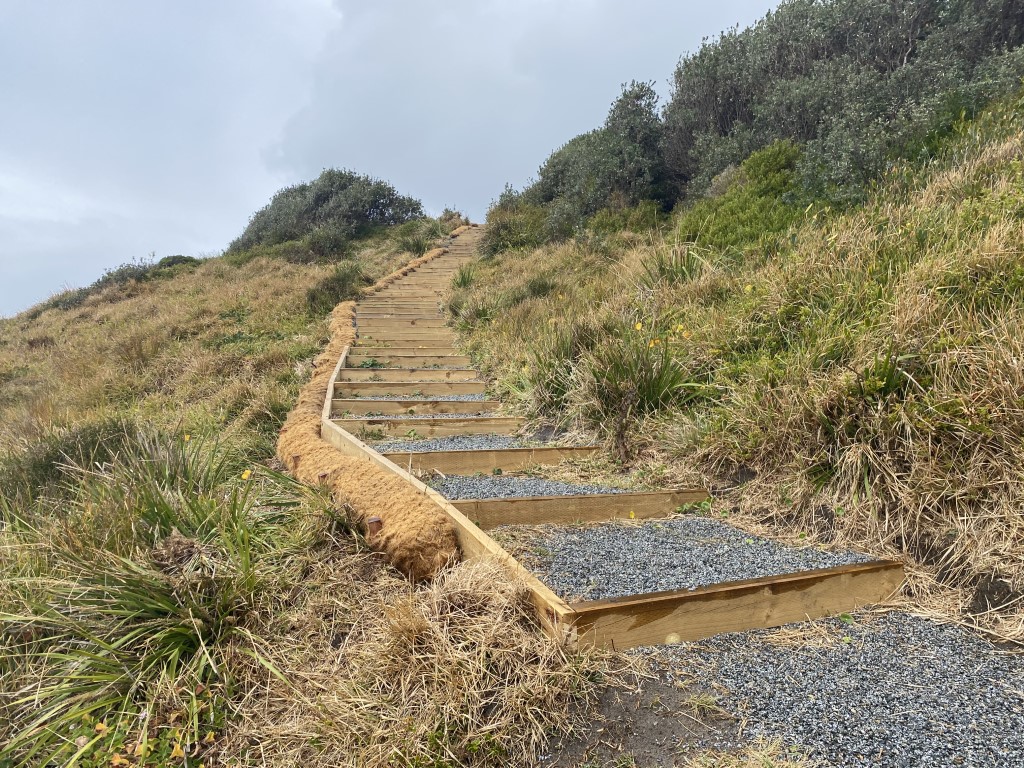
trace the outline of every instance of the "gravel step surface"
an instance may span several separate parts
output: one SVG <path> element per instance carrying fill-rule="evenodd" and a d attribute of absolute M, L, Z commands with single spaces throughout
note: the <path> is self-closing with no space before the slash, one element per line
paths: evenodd
<path fill-rule="evenodd" d="M 623 489 L 619 489 L 606 486 L 585 484 L 572 484 L 538 478 L 507 475 L 462 476 L 457 475 L 450 475 L 431 484 L 448 499 L 493 498 L 505 498 L 539 496 L 552 496 L 623 493 Z"/>
<path fill-rule="evenodd" d="M 537 535 L 528 539 L 530 565 L 542 580 L 563 598 L 595 600 L 677 589 L 694 589 L 723 582 L 771 576 L 868 561 L 874 558 L 853 552 L 831 552 L 812 547 L 795 548 L 749 534 L 720 521 L 698 516 L 637 523 L 614 523 L 583 527 L 547 527 L 534 529 Z M 501 540 L 504 531 L 522 531 L 518 528 L 497 528 L 494 536 Z"/>
<path fill-rule="evenodd" d="M 662 649 L 659 655 L 670 660 L 678 672 L 666 674 L 669 683 L 686 674 L 715 682 L 720 706 L 745 720 L 746 735 L 781 740 L 785 746 L 805 747 L 810 757 L 828 766 L 870 766 L 874 768 L 935 768 L 951 766 L 1002 768 L 1024 765 L 1024 655 L 1003 653 L 967 630 L 900 613 L 892 613 L 847 625 L 836 618 L 814 623 L 827 631 L 830 641 L 786 647 L 771 643 L 772 630 L 738 633 Z"/>
<path fill-rule="evenodd" d="M 413 400 L 444 401 L 448 402 L 463 401 L 467 402 L 476 401 L 482 401 L 489 398 L 484 394 L 480 393 L 478 394 L 432 395 L 387 395 L 365 396 L 348 399 L 369 400 Z"/>
<path fill-rule="evenodd" d="M 416 440 L 399 440 L 381 441 L 372 443 L 374 449 L 381 453 L 443 451 L 481 450 L 504 450 L 502 449 L 528 447 L 529 443 L 522 438 L 496 435 L 470 435 L 466 436 L 454 436 Z"/>

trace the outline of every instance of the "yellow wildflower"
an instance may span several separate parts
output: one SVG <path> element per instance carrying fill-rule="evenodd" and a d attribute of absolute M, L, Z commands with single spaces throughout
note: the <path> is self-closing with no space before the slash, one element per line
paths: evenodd
<path fill-rule="evenodd" d="M 252 474 L 252 469 L 245 469 L 242 474 L 241 477 L 243 481 L 247 481 L 251 478 Z"/>
<path fill-rule="evenodd" d="M 215 731 L 209 731 L 206 735 L 203 741 L 206 744 L 212 744 L 215 740 Z"/>
<path fill-rule="evenodd" d="M 95 729 L 97 733 L 102 735 L 104 733 L 108 730 L 108 726 L 106 725 L 104 721 L 101 721 L 96 724 Z"/>
<path fill-rule="evenodd" d="M 638 331 L 639 331 L 643 330 L 643 326 L 642 322 L 637 322 L 634 327 Z"/>
<path fill-rule="evenodd" d="M 172 751 L 170 755 L 170 759 L 181 758 L 185 758 L 186 755 L 180 743 L 181 742 L 175 742 Z"/>
<path fill-rule="evenodd" d="M 189 442 L 191 438 L 191 434 L 186 433 L 183 437 L 184 442 Z"/>

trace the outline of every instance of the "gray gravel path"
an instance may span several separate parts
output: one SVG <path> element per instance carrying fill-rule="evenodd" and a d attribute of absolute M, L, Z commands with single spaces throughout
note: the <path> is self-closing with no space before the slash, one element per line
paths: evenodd
<path fill-rule="evenodd" d="M 699 517 L 686 517 L 677 519 L 587 526 L 538 528 L 530 546 L 534 554 L 529 558 L 541 579 L 563 598 L 595 600 L 676 589 L 692 589 L 728 581 L 756 578 L 837 566 L 870 560 L 869 556 L 851 552 L 831 552 L 812 547 L 795 548 L 749 534 L 720 521 Z M 499 527 L 494 534 L 500 541 L 503 529 Z"/>
<path fill-rule="evenodd" d="M 605 494 L 625 492 L 623 490 L 606 486 L 583 484 L 572 484 L 539 478 L 507 475 L 462 476 L 458 475 L 449 475 L 432 483 L 437 490 L 450 499 L 489 498 L 503 498 L 559 495 Z"/>
<path fill-rule="evenodd" d="M 467 450 L 499 450 L 503 449 L 527 447 L 529 443 L 525 439 L 515 437 L 495 435 L 470 435 L 433 438 L 418 440 L 395 440 L 372 443 L 374 449 L 380 453 L 397 452 L 456 451 Z"/>
<path fill-rule="evenodd" d="M 849 625 L 835 619 L 820 622 L 835 638 L 829 647 L 779 647 L 767 641 L 771 630 L 734 634 L 660 650 L 678 671 L 666 675 L 670 682 L 686 674 L 714 681 L 719 702 L 726 710 L 746 718 L 746 733 L 805 748 L 811 757 L 829 766 L 870 766 L 874 768 L 943 768 L 950 766 L 997 768 L 1024 766 L 1024 656 L 1002 653 L 986 641 L 965 630 L 898 612 Z"/>

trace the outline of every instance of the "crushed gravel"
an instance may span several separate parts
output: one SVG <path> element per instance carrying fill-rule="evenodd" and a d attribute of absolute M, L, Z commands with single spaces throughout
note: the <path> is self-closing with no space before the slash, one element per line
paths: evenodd
<path fill-rule="evenodd" d="M 383 453 L 478 450 L 500 450 L 510 448 L 520 448 L 529 446 L 529 441 L 522 438 L 496 435 L 468 435 L 433 438 L 418 440 L 399 440 L 381 441 L 372 443 L 374 450 Z"/>
<path fill-rule="evenodd" d="M 538 478 L 508 475 L 493 475 L 471 476 L 449 475 L 432 483 L 437 490 L 450 499 L 489 498 L 502 498 L 561 495 L 604 494 L 622 493 L 624 490 L 600 485 L 572 484 Z"/>
<path fill-rule="evenodd" d="M 855 619 L 851 625 L 834 618 L 814 623 L 828 631 L 831 643 L 808 642 L 793 648 L 769 643 L 773 630 L 739 633 L 659 649 L 658 656 L 669 661 L 672 671 L 663 673 L 668 682 L 695 678 L 714 681 L 719 705 L 745 720 L 746 735 L 781 740 L 785 746 L 805 750 L 809 757 L 828 766 L 870 766 L 874 768 L 905 768 L 951 766 L 998 768 L 1024 765 L 1024 655 L 1003 652 L 967 630 L 898 612 Z"/>
<path fill-rule="evenodd" d="M 440 401 L 482 401 L 489 398 L 481 392 L 480 394 L 444 395 L 385 395 L 363 396 L 350 399 L 369 400 L 417 400 Z"/>
<path fill-rule="evenodd" d="M 593 600 L 677 589 L 694 589 L 723 582 L 791 573 L 867 561 L 874 558 L 854 552 L 832 552 L 810 546 L 795 548 L 749 534 L 719 521 L 700 516 L 635 523 L 612 523 L 593 526 L 566 526 L 535 528 L 536 536 L 525 539 L 520 535 L 517 542 L 528 541 L 529 562 L 543 581 L 564 598 Z M 511 528 L 496 528 L 495 536 L 500 542 L 504 531 L 513 532 Z"/>

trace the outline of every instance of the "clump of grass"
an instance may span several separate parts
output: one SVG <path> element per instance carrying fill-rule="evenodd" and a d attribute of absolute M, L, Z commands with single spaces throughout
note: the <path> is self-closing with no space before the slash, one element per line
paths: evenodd
<path fill-rule="evenodd" d="M 255 688 L 247 695 L 260 703 L 258 719 L 245 725 L 244 733 L 261 744 L 260 757 L 272 763 L 287 763 L 302 755 L 305 766 L 348 764 L 374 768 L 395 765 L 501 766 L 530 764 L 551 735 L 566 732 L 586 708 L 581 706 L 613 678 L 604 652 L 570 648 L 539 636 L 526 589 L 494 562 L 473 562 L 453 567 L 428 587 L 416 589 L 395 581 L 386 589 L 362 594 L 365 601 L 357 618 L 343 629 L 345 641 L 338 651 L 328 648 L 329 638 L 301 631 L 312 618 L 291 617 L 288 641 L 276 644 L 271 661 L 275 669 L 293 670 L 286 681 L 267 674 L 254 677 Z M 318 598 L 306 611 L 324 611 Z"/>
<path fill-rule="evenodd" d="M 105 465 L 68 466 L 77 493 L 57 517 L 27 510 L 11 515 L 2 534 L 0 609 L 0 692 L 0 760 L 15 765 L 65 764 L 108 748 L 113 740 L 133 740 L 140 754 L 149 751 L 169 698 L 183 717 L 176 742 L 190 754 L 198 754 L 205 731 L 220 724 L 232 682 L 230 652 L 245 637 L 253 616 L 279 600 L 282 586 L 301 576 L 301 553 L 314 543 L 315 514 L 298 524 L 292 513 L 305 505 L 309 514 L 312 496 L 284 475 L 242 466 L 232 452 L 205 440 L 139 433 L 124 435 L 118 455 Z M 206 692 L 220 699 L 213 712 Z"/>
<path fill-rule="evenodd" d="M 611 435 L 615 452 L 622 461 L 628 459 L 631 453 L 627 439 L 628 432 L 637 419 L 699 397 L 705 389 L 702 385 L 688 381 L 686 372 L 660 337 L 643 333 L 643 323 L 638 322 L 633 330 L 619 332 L 615 338 L 595 347 L 587 362 L 586 393 L 587 401 L 593 410 L 592 419 Z"/>
<path fill-rule="evenodd" d="M 323 315 L 329 313 L 341 302 L 357 298 L 361 288 L 368 283 L 357 263 L 349 262 L 335 267 L 332 273 L 313 286 L 308 289 L 306 299 L 308 311 L 313 315 Z"/>
<path fill-rule="evenodd" d="M 697 247 L 691 244 L 684 244 L 666 248 L 658 248 L 652 257 L 644 261 L 642 280 L 645 285 L 652 288 L 662 284 L 679 285 L 693 280 L 701 274 L 708 265 L 706 260 L 697 253 Z"/>
<path fill-rule="evenodd" d="M 471 264 L 463 264 L 457 271 L 452 281 L 452 286 L 457 289 L 462 289 L 469 288 L 473 283 L 475 276 L 475 267 Z"/>

